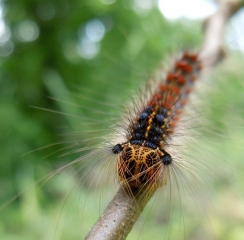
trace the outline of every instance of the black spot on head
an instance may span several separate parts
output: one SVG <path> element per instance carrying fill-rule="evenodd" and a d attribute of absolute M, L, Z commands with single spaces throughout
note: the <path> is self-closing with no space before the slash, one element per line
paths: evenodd
<path fill-rule="evenodd" d="M 140 174 L 139 178 L 142 184 L 145 184 L 147 181 L 147 170 L 146 172 L 147 168 L 145 165 L 146 164 L 139 164 L 139 168 Z"/>
<path fill-rule="evenodd" d="M 146 162 L 149 167 L 150 167 L 157 163 L 158 159 L 157 161 L 157 155 L 154 153 L 153 152 L 149 153 L 146 157 Z"/>
<path fill-rule="evenodd" d="M 135 170 L 135 164 L 136 166 L 135 161 L 130 161 L 128 165 L 127 163 L 127 169 L 125 173 L 125 175 L 126 179 L 130 179 L 134 174 Z"/>
<path fill-rule="evenodd" d="M 118 144 L 112 147 L 112 151 L 115 155 L 116 154 L 120 153 L 123 149 L 124 148 L 120 145 L 122 144 Z"/>
<path fill-rule="evenodd" d="M 171 155 L 166 152 L 165 153 L 161 158 L 161 160 L 165 166 L 170 165 L 172 163 L 172 159 Z"/>
<path fill-rule="evenodd" d="M 132 149 L 129 147 L 125 148 L 125 149 L 122 153 L 121 160 L 125 162 L 129 162 L 131 160 L 133 153 L 132 154 Z"/>
<path fill-rule="evenodd" d="M 132 152 L 132 148 L 131 147 L 127 147 L 126 149 L 125 147 L 125 153 L 127 153 Z"/>

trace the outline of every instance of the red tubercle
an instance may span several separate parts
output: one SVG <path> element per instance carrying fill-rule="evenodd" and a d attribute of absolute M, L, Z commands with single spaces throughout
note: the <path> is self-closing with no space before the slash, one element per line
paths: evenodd
<path fill-rule="evenodd" d="M 172 135 L 174 132 L 174 130 L 172 129 L 170 129 L 167 131 L 168 135 Z"/>
<path fill-rule="evenodd" d="M 176 124 L 176 121 L 173 121 L 169 122 L 170 129 L 171 128 L 175 128 Z"/>
<path fill-rule="evenodd" d="M 162 102 L 161 106 L 167 109 L 171 109 L 174 104 L 176 100 L 177 99 L 173 96 L 169 96 L 169 95 L 163 98 L 163 102 Z"/>
<path fill-rule="evenodd" d="M 168 134 L 173 134 L 174 132 L 174 130 L 177 124 L 178 121 L 179 120 L 174 118 L 170 123 L 169 121 L 169 129 L 167 131 Z"/>
<path fill-rule="evenodd" d="M 168 87 L 164 84 L 162 84 L 159 86 L 159 90 L 162 92 L 166 91 Z"/>
<path fill-rule="evenodd" d="M 173 95 L 169 96 L 166 98 L 166 101 L 170 102 L 172 106 L 172 102 L 173 104 L 175 101 L 175 96 L 171 96 Z"/>
<path fill-rule="evenodd" d="M 160 90 L 161 94 L 156 94 L 159 95 L 159 96 L 161 99 L 163 94 L 164 96 L 164 94 L 167 90 L 167 95 L 171 94 L 170 93 L 174 95 L 179 95 L 180 93 L 180 88 L 172 84 L 173 85 L 167 85 L 169 86 L 163 85 L 164 86 L 160 87 Z"/>
<path fill-rule="evenodd" d="M 196 62 L 198 58 L 199 57 L 195 54 L 190 54 L 186 52 L 185 52 L 182 57 L 182 59 L 191 60 L 189 61 Z"/>
<path fill-rule="evenodd" d="M 161 94 L 157 94 L 159 93 L 155 94 L 153 97 L 153 100 L 156 101 L 160 100 L 162 98 Z"/>
<path fill-rule="evenodd" d="M 174 116 L 173 121 L 172 122 L 176 124 L 176 122 L 178 122 L 180 118 L 180 116 Z"/>
<path fill-rule="evenodd" d="M 175 67 L 176 70 L 181 70 L 186 73 L 190 73 L 192 70 L 192 66 L 184 60 L 179 60 L 181 61 L 176 62 Z"/>
<path fill-rule="evenodd" d="M 147 106 L 151 106 L 152 107 L 158 105 L 158 101 L 155 101 L 154 99 L 150 101 L 149 101 Z"/>
<path fill-rule="evenodd" d="M 176 86 L 172 86 L 171 88 L 171 92 L 175 94 L 176 95 L 180 95 L 180 89 Z"/>
<path fill-rule="evenodd" d="M 180 101 L 182 106 L 184 106 L 187 102 L 187 100 L 185 99 L 183 99 Z"/>
<path fill-rule="evenodd" d="M 180 115 L 182 112 L 182 111 L 183 110 L 179 109 L 177 110 L 176 111 L 176 115 Z"/>
<path fill-rule="evenodd" d="M 168 110 L 171 108 L 171 104 L 168 102 L 164 102 L 163 104 L 162 102 L 162 107 L 163 107 Z"/>
<path fill-rule="evenodd" d="M 168 73 L 166 78 L 167 82 L 175 81 L 178 77 L 178 74 L 176 73 Z"/>
<path fill-rule="evenodd" d="M 179 76 L 177 82 L 179 85 L 184 85 L 186 83 L 186 79 L 182 76 Z"/>

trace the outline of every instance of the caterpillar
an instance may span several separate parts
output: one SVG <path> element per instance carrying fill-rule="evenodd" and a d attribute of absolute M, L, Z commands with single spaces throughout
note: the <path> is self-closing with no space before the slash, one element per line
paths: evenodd
<path fill-rule="evenodd" d="M 112 148 L 112 153 L 119 154 L 118 161 L 118 174 L 122 180 L 126 182 L 131 188 L 138 188 L 146 184 L 156 184 L 163 175 L 164 170 L 167 166 L 172 164 L 172 157 L 165 149 L 169 135 L 172 134 L 174 127 L 179 119 L 183 107 L 186 103 L 187 96 L 191 91 L 193 83 L 196 79 L 201 68 L 201 63 L 197 60 L 197 56 L 192 54 L 184 53 L 182 57 L 179 61 L 176 61 L 174 69 L 166 75 L 166 82 L 160 82 L 156 88 L 156 91 L 148 102 L 143 106 L 143 110 L 138 109 L 138 116 L 129 120 L 130 124 L 127 131 L 126 142 L 122 143 L 119 143 Z"/>

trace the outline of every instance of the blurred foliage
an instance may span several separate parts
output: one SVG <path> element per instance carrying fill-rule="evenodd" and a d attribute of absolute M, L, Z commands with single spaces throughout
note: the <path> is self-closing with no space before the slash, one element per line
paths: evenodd
<path fill-rule="evenodd" d="M 186 19 L 181 21 L 169 22 L 161 15 L 154 1 L 149 9 L 141 9 L 135 5 L 136 1 L 125 0 L 117 1 L 102 0 L 80 1 L 75 0 L 67 1 L 62 0 L 48 1 L 23 0 L 19 1 L 9 0 L 3 2 L 3 20 L 11 33 L 9 39 L 0 45 L 0 68 L 0 140 L 1 150 L 0 173 L 1 190 L 0 194 L 1 204 L 20 192 L 26 186 L 60 166 L 70 162 L 80 155 L 73 154 L 58 158 L 63 152 L 67 152 L 67 146 L 64 142 L 71 141 L 81 148 L 87 145 L 81 141 L 90 137 L 89 130 L 107 128 L 109 116 L 113 114 L 118 117 L 122 111 L 122 105 L 126 105 L 130 95 L 161 65 L 161 61 L 184 49 L 197 48 L 201 41 L 200 24 Z M 98 216 L 92 207 L 89 215 L 85 217 L 85 225 L 80 226 L 72 214 L 78 211 L 71 203 L 64 207 L 55 208 L 52 204 L 69 193 L 77 180 L 70 177 L 76 175 L 72 172 L 63 175 L 54 183 L 38 189 L 33 186 L 23 193 L 20 199 L 10 204 L 1 212 L 0 223 L 0 239 L 55 239 L 77 239 L 81 239 L 77 236 L 83 236 Z M 212 110 L 213 121 L 220 126 L 221 119 L 230 113 L 215 104 Z M 238 107 L 235 111 L 242 109 L 244 95 L 238 94 L 241 88 L 235 82 L 232 95 Z M 200 239 L 198 234 L 191 229 L 187 234 L 187 239 Z M 65 216 L 65 232 L 55 227 L 61 225 L 60 214 Z M 221 90 L 211 101 L 223 104 Z M 87 189 L 75 189 L 79 196 L 87 194 Z M 162 227 L 156 225 L 154 234 L 161 236 Z M 101 120 L 95 127 L 91 119 Z M 131 235 L 131 239 L 136 239 L 137 229 Z M 95 192 L 90 191 L 94 199 L 98 198 Z M 70 137 L 66 132 L 78 132 Z M 119 106 L 120 108 L 108 107 L 107 104 Z M 242 239 L 230 237 L 216 239 Z M 230 80 L 224 88 L 230 88 Z M 43 148 L 54 143 L 59 143 L 47 148 Z M 146 234 L 144 239 L 150 239 Z M 58 113 L 49 113 L 54 110 Z M 98 110 L 104 114 L 94 111 Z"/>

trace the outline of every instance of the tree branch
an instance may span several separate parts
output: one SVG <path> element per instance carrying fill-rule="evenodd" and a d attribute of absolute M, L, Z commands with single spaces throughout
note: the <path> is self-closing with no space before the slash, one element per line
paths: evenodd
<path fill-rule="evenodd" d="M 156 189 L 149 192 L 144 190 L 144 189 L 138 193 L 133 197 L 131 195 L 128 191 L 128 187 L 124 186 L 121 186 L 117 193 L 104 212 L 92 229 L 88 234 L 85 239 L 88 240 L 93 240 L 97 239 L 102 240 L 121 240 L 125 239 L 131 230 L 134 224 L 142 212 L 144 207 L 147 203 L 156 190 Z"/>
<path fill-rule="evenodd" d="M 206 19 L 203 25 L 204 31 L 204 40 L 199 56 L 203 63 L 204 67 L 212 67 L 221 60 L 222 60 L 225 55 L 222 45 L 223 41 L 224 30 L 226 25 L 228 21 L 240 8 L 244 6 L 244 0 L 218 0 L 219 6 L 217 10 L 213 15 Z"/>

